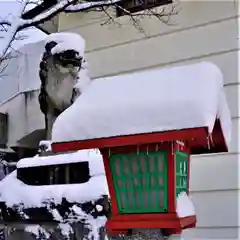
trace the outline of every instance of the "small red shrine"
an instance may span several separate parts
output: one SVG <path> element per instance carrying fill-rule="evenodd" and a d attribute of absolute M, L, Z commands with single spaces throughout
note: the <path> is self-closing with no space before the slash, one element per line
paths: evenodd
<path fill-rule="evenodd" d="M 72 111 L 56 121 L 53 131 L 53 143 L 52 148 L 54 152 L 66 152 L 84 149 L 91 149 L 98 148 L 102 152 L 112 206 L 111 215 L 107 222 L 106 226 L 109 231 L 115 233 L 127 233 L 130 229 L 141 228 L 158 228 L 165 229 L 166 234 L 180 233 L 183 229 L 195 227 L 196 223 L 196 216 L 194 212 L 182 215 L 177 212 L 178 197 L 183 192 L 188 194 L 190 177 L 190 155 L 207 153 L 226 152 L 228 148 L 231 124 L 230 115 L 225 98 L 221 76 L 218 69 L 212 63 L 202 63 L 193 65 L 165 70 L 156 70 L 148 73 L 135 74 L 95 81 L 83 95 L 76 102 L 72 107 Z M 81 113 L 77 119 L 72 118 L 74 112 Z M 65 128 L 61 127 L 64 121 L 70 124 Z M 184 79 L 180 83 L 179 76 L 184 75 Z M 209 76 L 205 76 L 205 72 L 210 72 Z M 72 132 L 76 132 L 76 136 L 72 136 Z M 164 77 L 168 80 L 163 82 Z"/>

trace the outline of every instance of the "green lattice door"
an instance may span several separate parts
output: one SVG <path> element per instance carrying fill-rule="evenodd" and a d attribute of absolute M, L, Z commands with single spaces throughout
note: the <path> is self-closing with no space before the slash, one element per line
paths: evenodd
<path fill-rule="evenodd" d="M 156 151 L 152 152 L 143 152 L 127 154 L 115 154 L 110 157 L 110 165 L 113 176 L 113 181 L 118 203 L 119 213 L 143 213 L 166 212 L 168 207 L 167 204 L 168 197 L 167 186 L 167 166 L 168 156 L 167 151 Z"/>
<path fill-rule="evenodd" d="M 177 197 L 179 193 L 184 192 L 182 191 L 187 192 L 188 190 L 188 165 L 189 163 L 188 158 L 188 154 L 178 151 L 176 153 L 176 197 Z"/>

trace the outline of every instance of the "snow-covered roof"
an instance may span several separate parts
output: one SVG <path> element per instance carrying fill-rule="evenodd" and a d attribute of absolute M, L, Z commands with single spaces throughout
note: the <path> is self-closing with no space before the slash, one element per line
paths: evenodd
<path fill-rule="evenodd" d="M 5 202 L 8 207 L 12 207 L 14 205 L 22 204 L 23 202 L 25 208 L 40 207 L 49 200 L 54 200 L 55 204 L 60 204 L 62 202 L 62 198 L 66 198 L 70 202 L 76 202 L 80 203 L 99 199 L 102 195 L 108 195 L 108 190 L 102 158 L 99 152 L 92 150 L 85 150 L 72 153 L 60 155 L 45 157 L 37 157 L 24 159 L 17 163 L 17 167 L 25 167 L 45 165 L 58 164 L 56 163 L 63 164 L 63 160 L 68 163 L 70 162 L 83 161 L 89 161 L 89 166 L 91 178 L 87 183 L 77 184 L 52 185 L 36 186 L 25 185 L 23 182 L 17 179 L 17 172 L 15 171 L 3 179 L 0 183 L 0 201 Z"/>
<path fill-rule="evenodd" d="M 227 145 L 229 144 L 231 135 L 231 119 L 223 87 L 223 78 L 220 70 L 214 64 L 207 62 L 202 62 L 196 64 L 171 68 L 151 70 L 116 76 L 98 79 L 94 81 L 84 90 L 82 95 L 77 99 L 75 103 L 58 117 L 53 127 L 52 136 L 52 142 L 64 142 L 78 140 L 83 140 L 126 135 L 184 129 L 189 128 L 204 127 L 208 127 L 210 133 L 212 132 L 217 116 L 220 120 Z"/>

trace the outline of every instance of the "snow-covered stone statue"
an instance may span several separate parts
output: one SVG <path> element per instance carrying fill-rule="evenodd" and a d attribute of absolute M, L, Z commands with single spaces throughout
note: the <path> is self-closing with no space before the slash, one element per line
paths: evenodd
<path fill-rule="evenodd" d="M 51 139 L 51 134 L 52 126 L 57 117 L 73 103 L 75 99 L 81 92 L 81 87 L 85 84 L 90 81 L 86 73 L 88 67 L 86 61 L 84 60 L 85 40 L 80 35 L 72 33 L 57 33 L 49 35 L 45 42 L 45 50 L 42 56 L 39 74 L 41 82 L 41 85 L 39 97 L 39 101 L 41 110 L 45 116 L 45 121 L 46 139 Z"/>

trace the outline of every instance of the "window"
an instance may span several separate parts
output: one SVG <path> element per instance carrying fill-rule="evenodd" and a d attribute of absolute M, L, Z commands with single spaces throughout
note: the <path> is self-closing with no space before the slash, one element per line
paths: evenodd
<path fill-rule="evenodd" d="M 69 182 L 73 184 L 76 183 L 83 183 L 88 181 L 89 179 L 89 173 L 88 166 L 88 162 L 82 162 L 81 164 L 77 163 L 75 163 L 69 164 Z"/>
<path fill-rule="evenodd" d="M 69 184 L 85 183 L 89 180 L 90 176 L 89 170 L 89 166 L 88 162 L 80 162 L 76 163 L 64 164 L 56 165 L 40 166 L 36 167 L 20 168 L 17 169 L 17 178 L 23 182 L 28 185 L 33 185 L 37 186 L 44 185 Z"/>
<path fill-rule="evenodd" d="M 122 0 L 119 5 L 122 8 L 132 13 L 133 13 L 144 10 L 160 6 L 165 5 L 172 3 L 172 0 Z M 124 11 L 118 8 L 117 11 L 117 16 L 119 17 L 125 15 Z"/>

